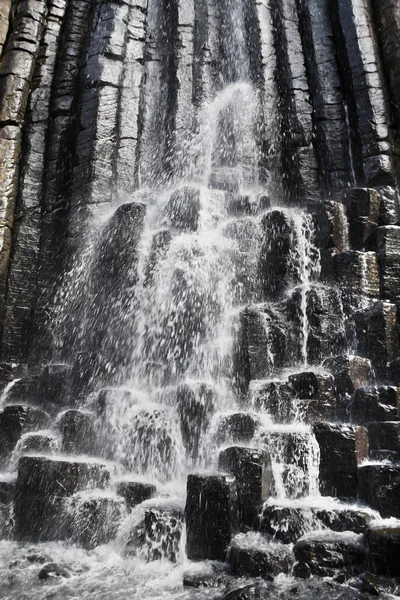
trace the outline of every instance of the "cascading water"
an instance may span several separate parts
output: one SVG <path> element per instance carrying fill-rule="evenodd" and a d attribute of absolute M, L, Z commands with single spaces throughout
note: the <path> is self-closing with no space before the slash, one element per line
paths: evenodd
<path fill-rule="evenodd" d="M 184 53 L 189 45 L 185 21 L 190 19 L 179 2 L 150 2 L 147 13 L 140 1 L 135 9 L 146 15 L 146 59 L 135 58 L 135 68 L 143 69 L 136 130 L 123 141 L 135 141 L 135 190 L 113 189 L 114 203 L 88 205 L 90 226 L 78 251 L 72 254 L 50 318 L 54 335 L 52 371 L 34 377 L 25 385 L 38 385 L 35 399 L 46 394 L 51 376 L 59 383 L 57 398 L 46 398 L 51 416 L 19 407 L 9 416 L 19 435 L 1 442 L 4 472 L 0 477 L 0 494 L 5 494 L 17 471 L 24 493 L 15 495 L 16 523 L 26 514 L 40 515 L 27 525 L 34 540 L 44 543 L 45 562 L 60 561 L 62 552 L 78 576 L 76 589 L 63 582 L 60 597 L 125 598 L 135 590 L 135 598 L 214 598 L 212 591 L 181 591 L 182 574 L 197 571 L 184 554 L 190 537 L 185 483 L 193 472 L 219 486 L 218 507 L 230 502 L 223 494 L 228 488 L 237 501 L 232 519 L 243 519 L 226 542 L 232 574 L 241 574 L 234 552 L 259 552 L 282 566 L 266 578 L 291 573 L 293 541 L 318 529 L 320 537 L 335 532 L 357 545 L 360 539 L 335 521 L 337 511 L 355 511 L 344 493 L 335 498 L 321 495 L 321 450 L 315 431 L 336 419 L 355 381 L 350 367 L 330 364 L 341 354 L 348 360 L 350 334 L 344 322 L 350 310 L 370 308 L 377 279 L 369 276 L 375 252 L 349 252 L 350 237 L 344 204 L 335 208 L 337 222 L 343 223 L 337 240 L 321 241 L 316 209 L 304 199 L 305 171 L 315 169 L 308 153 L 312 144 L 300 121 L 311 107 L 301 109 L 302 75 L 287 96 L 279 88 L 292 67 L 293 55 L 275 56 L 277 45 L 285 53 L 291 36 L 306 35 L 304 26 L 294 27 L 293 14 L 305 10 L 306 2 L 248 3 L 243 0 L 203 0 L 197 9 L 215 26 L 203 31 L 197 11 L 195 21 L 199 59 L 192 70 L 202 72 L 201 94 L 185 106 Z M 347 290 L 347 296 L 332 284 L 332 273 L 322 276 L 328 250 L 343 262 L 354 259 L 361 290 Z M 217 585 L 231 581 L 225 565 L 211 561 L 202 570 Z M 248 461 L 249 474 L 220 468 L 231 450 Z M 22 377 L 7 384 L 0 398 L 1 415 L 17 395 Z M 298 168 L 293 191 L 273 165 L 280 161 L 285 171 Z M 37 560 L 19 546 L 13 550 L 18 566 Z M 339 389 L 336 374 L 346 372 L 346 390 Z M 346 101 L 342 101 L 347 134 L 351 124 Z M 359 439 L 349 462 L 366 449 Z M 263 26 L 256 41 L 254 22 L 262 15 Z M 344 450 L 352 442 L 350 426 L 345 431 Z M 269 78 L 277 78 L 277 92 L 268 89 Z M 69 374 L 67 393 L 62 385 L 64 369 Z M 72 250 L 75 243 L 74 214 L 71 218 Z M 364 509 L 363 518 L 376 518 L 376 513 Z M 118 99 L 118 107 L 129 105 L 123 94 Z M 343 148 L 352 153 L 352 145 L 347 138 Z M 281 128 L 281 141 L 278 149 L 275 136 Z M 7 512 L 7 535 L 13 519 Z M 163 80 L 174 71 L 170 85 Z M 98 164 L 103 161 L 100 141 Z M 128 20 L 133 7 L 120 20 Z M 52 479 L 43 485 L 47 471 Z"/>

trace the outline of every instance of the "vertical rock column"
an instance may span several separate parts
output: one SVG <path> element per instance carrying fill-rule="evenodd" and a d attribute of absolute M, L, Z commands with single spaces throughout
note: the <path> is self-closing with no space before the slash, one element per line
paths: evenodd
<path fill-rule="evenodd" d="M 19 159 L 21 148 L 22 129 L 37 56 L 40 45 L 46 11 L 46 5 L 45 1 L 23 0 L 17 4 L 8 39 L 2 58 L 0 74 L 0 167 L 2 175 L 0 179 L 0 196 L 1 200 L 0 219 L 0 319 L 4 314 L 4 302 L 9 259 L 11 247 L 11 232 L 14 225 L 14 215 L 16 199 L 18 189 Z"/>
<path fill-rule="evenodd" d="M 373 14 L 365 0 L 333 0 L 332 5 L 333 26 L 338 29 L 337 43 L 339 55 L 341 59 L 345 85 L 350 102 L 350 117 L 355 119 L 357 131 L 353 138 L 353 145 L 360 147 L 356 148 L 364 182 L 368 185 L 393 185 L 394 181 L 389 124 L 384 77 L 372 20 Z"/>
<path fill-rule="evenodd" d="M 23 135 L 23 150 L 15 228 L 15 241 L 10 272 L 2 350 L 9 360 L 23 362 L 27 357 L 32 315 L 36 294 L 41 228 L 42 199 L 44 170 L 47 157 L 47 140 L 50 118 L 53 80 L 58 52 L 60 35 L 67 4 L 67 0 L 59 0 L 49 4 L 46 24 L 31 88 Z"/>
<path fill-rule="evenodd" d="M 312 110 L 304 60 L 303 49 L 299 29 L 299 22 L 295 0 L 272 0 L 271 5 L 272 21 L 274 26 L 275 46 L 277 61 L 277 77 L 280 100 L 282 142 L 283 174 L 288 197 L 291 202 L 303 204 L 308 200 L 319 200 L 319 186 L 316 159 L 312 141 L 313 136 L 312 117 Z"/>
<path fill-rule="evenodd" d="M 353 176 L 351 167 L 350 144 L 344 104 L 333 39 L 333 34 L 329 11 L 329 0 L 298 0 L 300 27 L 302 34 L 308 78 L 314 111 L 313 118 L 316 137 L 315 142 L 319 164 L 320 175 L 326 193 L 335 193 L 353 183 Z"/>

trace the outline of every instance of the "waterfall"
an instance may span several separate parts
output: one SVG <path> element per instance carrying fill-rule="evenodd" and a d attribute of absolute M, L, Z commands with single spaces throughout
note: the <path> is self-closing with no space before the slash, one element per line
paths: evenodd
<path fill-rule="evenodd" d="M 6 599 L 42 598 L 44 593 L 65 597 L 199 599 L 209 595 L 223 600 L 283 595 L 336 598 L 343 590 L 356 600 L 359 590 L 377 592 L 375 576 L 396 577 L 400 575 L 390 556 L 400 537 L 397 483 L 400 479 L 398 298 L 400 238 L 397 141 L 400 112 L 396 105 L 399 53 L 387 39 L 388 22 L 399 30 L 394 8 L 353 0 L 164 0 L 49 2 L 38 0 L 7 5 L 1 29 L 0 163 L 4 169 L 0 283 L 0 562 Z M 236 595 L 237 579 L 251 584 Z M 292 589 L 293 578 L 305 581 Z"/>

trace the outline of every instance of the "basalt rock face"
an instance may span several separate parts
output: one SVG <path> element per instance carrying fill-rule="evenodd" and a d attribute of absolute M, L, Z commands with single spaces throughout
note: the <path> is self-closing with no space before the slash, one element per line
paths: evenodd
<path fill-rule="evenodd" d="M 314 576 L 357 577 L 368 567 L 371 576 L 399 577 L 398 565 L 390 556 L 400 548 L 398 524 L 373 523 L 375 516 L 400 518 L 400 212 L 398 180 L 400 171 L 400 8 L 393 0 L 0 0 L 0 467 L 0 537 L 25 542 L 68 541 L 89 550 L 114 540 L 123 553 L 144 559 L 179 561 L 184 545 L 189 560 L 229 562 L 232 575 L 269 579 L 292 570 L 299 579 Z M 186 496 L 173 503 L 166 497 L 189 472 Z M 63 576 L 63 566 L 50 563 L 41 577 Z M 226 582 L 224 573 L 197 581 Z"/>

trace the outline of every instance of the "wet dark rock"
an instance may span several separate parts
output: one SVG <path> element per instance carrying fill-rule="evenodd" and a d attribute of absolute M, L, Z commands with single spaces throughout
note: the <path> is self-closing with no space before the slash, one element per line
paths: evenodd
<path fill-rule="evenodd" d="M 241 312 L 236 333 L 234 352 L 234 368 L 236 383 L 240 393 L 245 396 L 249 389 L 250 381 L 266 379 L 273 375 L 276 369 L 291 365 L 300 359 L 300 336 L 298 323 L 292 313 L 290 303 L 286 299 L 282 309 L 266 305 L 255 307 L 251 306 Z"/>
<path fill-rule="evenodd" d="M 290 547 L 276 543 L 272 543 L 261 548 L 252 548 L 242 547 L 234 540 L 228 555 L 228 561 L 231 567 L 232 575 L 240 577 L 260 577 L 271 580 L 277 575 L 281 573 L 288 573 L 292 563 L 292 553 Z"/>
<path fill-rule="evenodd" d="M 358 471 L 358 493 L 359 499 L 379 511 L 382 517 L 386 518 L 393 517 L 400 518 L 400 467 L 397 465 L 383 464 L 368 464 L 359 466 Z"/>
<path fill-rule="evenodd" d="M 289 421 L 292 416 L 293 411 L 292 394 L 287 382 L 275 381 L 271 381 L 257 386 L 250 390 L 252 404 L 257 411 L 268 414 L 275 423 L 284 423 Z"/>
<path fill-rule="evenodd" d="M 398 587 L 395 580 L 391 579 L 392 578 L 378 576 L 370 573 L 366 573 L 362 575 L 361 591 L 372 595 L 381 597 L 381 595 L 386 594 L 393 594 L 395 595 L 398 590 Z"/>
<path fill-rule="evenodd" d="M 385 422 L 371 422 L 368 426 L 368 432 L 370 449 L 373 451 L 378 450 L 388 450 L 396 452 L 400 452 L 400 422 L 398 421 L 393 422 L 387 421 Z"/>
<path fill-rule="evenodd" d="M 196 564 L 196 568 L 190 568 L 183 573 L 183 583 L 184 587 L 199 588 L 219 588 L 227 584 L 229 577 L 229 566 L 225 563 L 212 562 L 205 565 L 200 569 Z"/>
<path fill-rule="evenodd" d="M 235 589 L 233 589 L 215 597 L 215 600 L 260 600 L 261 596 L 260 593 L 260 589 L 258 585 L 252 585 L 254 584 Z"/>
<path fill-rule="evenodd" d="M 338 416 L 344 419 L 346 415 L 347 401 L 349 396 L 353 395 L 356 389 L 360 387 L 365 387 L 372 384 L 374 380 L 374 376 L 370 360 L 357 356 L 340 356 L 328 359 L 324 363 L 324 367 L 331 371 L 334 377 L 335 391 L 341 402 L 341 411 L 339 410 Z"/>
<path fill-rule="evenodd" d="M 365 297 L 369 299 L 378 299 L 380 294 L 379 270 L 378 266 L 377 255 L 372 252 L 349 251 L 340 253 L 335 256 L 335 268 L 338 281 L 343 290 L 343 298 L 345 309 L 348 313 L 360 306 L 360 298 Z"/>
<path fill-rule="evenodd" d="M 358 349 L 358 353 L 362 356 L 370 358 L 375 369 L 377 377 L 383 380 L 387 379 L 388 367 L 388 363 L 397 358 L 399 351 L 399 338 L 397 326 L 397 314 L 395 305 L 385 302 L 380 302 L 375 304 L 367 310 L 356 313 L 356 332 Z"/>
<path fill-rule="evenodd" d="M 294 397 L 304 399 L 325 399 L 331 400 L 333 393 L 333 377 L 330 375 L 323 375 L 310 371 L 289 376 L 288 381 Z"/>
<path fill-rule="evenodd" d="M 273 505 L 268 504 L 264 506 L 263 510 L 260 517 L 259 530 L 271 536 L 284 544 L 290 544 L 295 542 L 306 533 L 315 528 L 315 510 L 308 508 Z"/>
<path fill-rule="evenodd" d="M 185 510 L 187 531 L 186 550 L 187 555 L 190 560 L 224 560 L 231 538 L 239 531 L 236 485 L 233 478 L 221 475 L 189 475 L 187 486 L 187 501 Z"/>
<path fill-rule="evenodd" d="M 378 387 L 370 386 L 368 387 L 362 387 L 357 389 L 351 402 L 351 408 L 350 410 L 352 422 L 361 425 L 366 425 L 369 423 L 379 421 L 392 421 L 398 419 L 399 388 L 384 386 Z"/>
<path fill-rule="evenodd" d="M 133 508 L 144 501 L 154 497 L 156 494 L 156 486 L 147 483 L 137 482 L 120 482 L 117 487 L 117 494 L 125 499 L 126 504 L 129 508 Z"/>
<path fill-rule="evenodd" d="M 317 423 L 312 427 L 320 448 L 320 488 L 322 495 L 333 496 L 344 499 L 357 497 L 357 467 L 368 455 L 368 439 L 365 428 L 324 423 Z"/>
<path fill-rule="evenodd" d="M 346 206 L 349 223 L 349 230 L 350 244 L 354 250 L 372 249 L 376 243 L 376 238 L 380 209 L 381 197 L 378 191 L 370 188 L 354 188 L 345 194 L 344 198 L 344 202 Z"/>
<path fill-rule="evenodd" d="M 304 562 L 297 562 L 294 564 L 293 571 L 293 576 L 300 579 L 308 579 L 312 576 L 312 572 L 311 568 L 308 563 Z"/>
<path fill-rule="evenodd" d="M 186 186 L 175 191 L 172 194 L 166 208 L 166 215 L 172 226 L 182 231 L 197 231 L 199 223 L 201 205 L 200 194 L 200 189 L 198 188 Z"/>
<path fill-rule="evenodd" d="M 71 573 L 67 568 L 62 565 L 55 563 L 49 563 L 43 567 L 38 574 L 38 578 L 41 580 L 47 580 L 53 578 L 71 578 Z"/>
<path fill-rule="evenodd" d="M 25 434 L 19 441 L 15 450 L 20 454 L 54 454 L 58 447 L 58 440 L 53 435 L 49 434 L 49 435 L 37 433 L 30 434 Z"/>
<path fill-rule="evenodd" d="M 15 482 L 4 481 L 0 481 L 0 504 L 7 504 L 12 502 L 14 498 L 15 492 Z"/>
<path fill-rule="evenodd" d="M 215 408 L 216 393 L 212 386 L 205 383 L 200 383 L 194 385 L 184 384 L 180 385 L 177 390 L 177 409 L 179 415 L 183 442 L 188 453 L 195 460 L 198 455 L 200 439 L 207 429 L 211 421 L 211 418 Z"/>
<path fill-rule="evenodd" d="M 395 187 L 391 186 L 378 186 L 377 189 L 381 195 L 380 216 L 380 225 L 398 225 L 400 221 L 400 210 L 399 199 L 397 191 Z"/>
<path fill-rule="evenodd" d="M 261 255 L 259 267 L 265 298 L 277 298 L 292 284 L 297 283 L 293 264 L 292 253 L 294 247 L 296 243 L 295 229 L 293 221 L 282 211 L 275 210 L 264 216 L 262 221 L 263 235 L 263 242 L 261 250 Z"/>
<path fill-rule="evenodd" d="M 252 440 L 259 425 L 259 421 L 256 415 L 242 412 L 230 415 L 222 416 L 219 421 L 216 435 L 218 444 L 221 445 L 228 443 L 247 443 Z"/>
<path fill-rule="evenodd" d="M 365 569 L 365 550 L 359 536 L 347 532 L 343 534 L 323 532 L 309 534 L 296 543 L 293 550 L 296 560 L 300 563 L 306 563 L 310 568 L 312 574 L 319 576 L 333 576 L 338 570 L 356 574 L 362 573 Z"/>
<path fill-rule="evenodd" d="M 32 374 L 30 375 L 15 379 L 12 387 L 8 391 L 6 400 L 7 404 L 24 404 L 28 405 L 32 404 L 35 405 L 37 401 L 37 393 L 39 382 L 39 374 Z"/>
<path fill-rule="evenodd" d="M 274 493 L 275 486 L 270 455 L 265 451 L 241 447 L 231 447 L 221 452 L 219 456 L 219 462 L 218 467 L 221 472 L 225 472 L 230 474 L 235 478 L 237 487 L 238 509 L 239 519 L 242 526 L 252 528 L 255 526 L 259 512 L 261 509 L 264 501 Z"/>
<path fill-rule="evenodd" d="M 62 438 L 62 451 L 69 454 L 90 454 L 94 452 L 96 439 L 95 422 L 95 417 L 93 414 L 84 412 L 77 410 L 68 410 L 61 416 L 59 425 Z"/>
<path fill-rule="evenodd" d="M 67 406 L 70 400 L 69 396 L 71 381 L 71 368 L 69 365 L 57 364 L 50 364 L 43 369 L 38 379 L 38 385 L 35 397 L 36 399 L 35 403 L 42 408 L 51 414 L 55 414 Z"/>
<path fill-rule="evenodd" d="M 27 406 L 15 405 L 6 406 L 0 414 L 0 455 L 5 456 L 13 450 L 18 441 L 24 433 L 45 429 L 50 425 L 50 418 L 48 414 L 40 410 Z"/>
<path fill-rule="evenodd" d="M 18 467 L 17 490 L 17 495 L 42 495 L 69 496 L 81 490 L 93 487 L 103 487 L 108 483 L 110 475 L 105 466 L 101 463 L 77 462 L 62 460 L 51 459 L 43 457 L 21 457 Z"/>
<path fill-rule="evenodd" d="M 383 523 L 380 525 L 373 525 L 366 530 L 365 537 L 365 541 L 367 549 L 368 565 L 370 571 L 378 575 L 393 577 L 400 577 L 400 564 L 399 560 L 400 554 L 400 523 L 396 526 L 387 526 Z"/>
<path fill-rule="evenodd" d="M 358 534 L 364 533 L 373 517 L 369 512 L 358 509 L 336 508 L 338 509 L 328 510 L 330 509 L 316 511 L 316 517 L 329 529 L 336 532 L 340 532 L 351 531 Z"/>
<path fill-rule="evenodd" d="M 381 282 L 381 294 L 383 299 L 395 302 L 398 298 L 400 294 L 400 268 L 398 258 L 400 251 L 400 227 L 391 225 L 378 228 L 378 256 L 380 268 Z"/>

